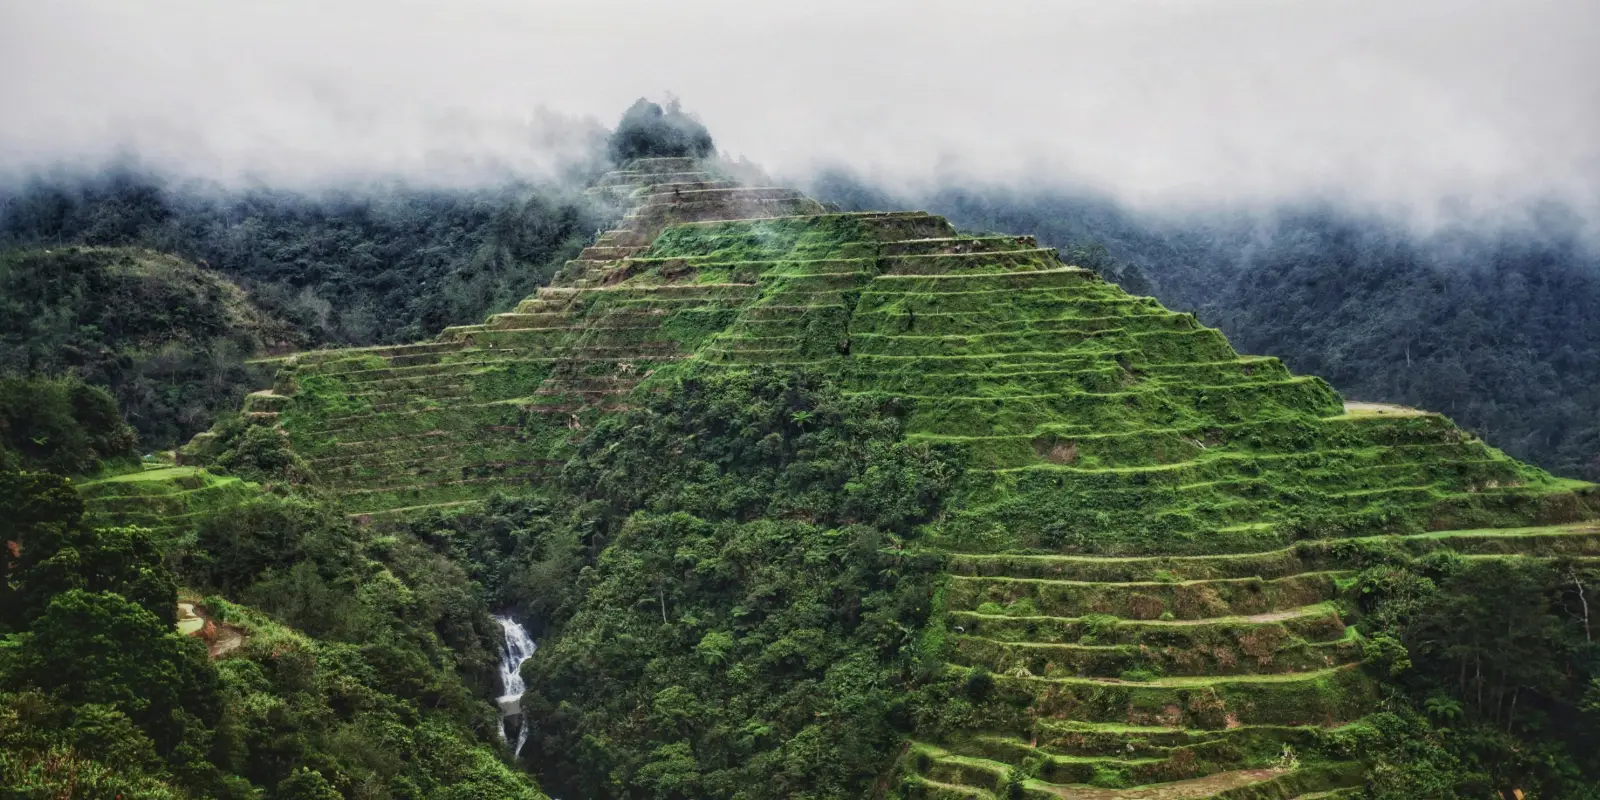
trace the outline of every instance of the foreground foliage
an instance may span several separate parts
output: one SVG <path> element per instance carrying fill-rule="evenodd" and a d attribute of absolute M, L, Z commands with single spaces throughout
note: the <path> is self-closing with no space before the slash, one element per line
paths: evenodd
<path fill-rule="evenodd" d="M 475 588 L 459 568 L 409 538 L 371 536 L 309 501 L 260 495 L 242 505 L 204 510 L 157 533 L 138 527 L 93 527 L 84 520 L 84 502 L 67 477 L 7 468 L 0 477 L 0 677 L 0 794 L 10 797 L 317 799 L 336 798 L 539 798 L 527 778 L 504 763 L 493 740 L 498 718 L 483 697 L 492 693 L 498 632 Z M 181 635 L 175 628 L 180 581 L 210 626 L 205 639 Z M 123 436 L 115 413 L 83 423 L 87 441 Z"/>

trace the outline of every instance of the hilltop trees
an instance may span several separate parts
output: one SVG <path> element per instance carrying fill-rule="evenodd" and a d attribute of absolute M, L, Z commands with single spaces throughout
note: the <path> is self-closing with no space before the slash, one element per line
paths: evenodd
<path fill-rule="evenodd" d="M 654 157 L 706 157 L 715 152 L 713 139 L 705 126 L 696 119 L 683 111 L 675 99 L 664 107 L 641 97 L 625 114 L 609 141 L 609 152 L 613 162 L 622 163 L 633 158 Z"/>

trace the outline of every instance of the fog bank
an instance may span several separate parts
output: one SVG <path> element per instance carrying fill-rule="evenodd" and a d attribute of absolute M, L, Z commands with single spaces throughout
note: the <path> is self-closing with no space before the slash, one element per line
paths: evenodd
<path fill-rule="evenodd" d="M 539 175 L 586 154 L 634 98 L 675 93 L 708 124 L 720 148 L 782 175 L 805 176 L 821 165 L 843 165 L 880 184 L 901 188 L 977 178 L 1014 187 L 1080 185 L 1147 209 L 1256 206 L 1316 197 L 1408 214 L 1490 213 L 1535 199 L 1559 199 L 1593 215 L 1600 202 L 1600 14 L 1593 0 L 1284 3 L 1261 0 L 1181 0 L 956 2 L 937 0 L 763 4 L 714 0 L 671 3 L 357 0 L 280 0 L 271 4 L 11 0 L 0 13 L 0 174 L 62 162 L 91 166 L 119 156 L 179 174 L 302 185 L 382 175 L 458 184 L 504 174 Z"/>

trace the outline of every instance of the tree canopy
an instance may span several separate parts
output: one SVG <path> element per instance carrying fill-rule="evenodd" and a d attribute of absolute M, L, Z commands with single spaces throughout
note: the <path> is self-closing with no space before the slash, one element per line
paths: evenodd
<path fill-rule="evenodd" d="M 613 162 L 622 163 L 634 158 L 657 157 L 691 157 L 702 158 L 715 153 L 714 142 L 707 128 L 698 120 L 684 111 L 676 100 L 669 101 L 665 106 L 641 98 L 626 111 L 607 144 Z"/>

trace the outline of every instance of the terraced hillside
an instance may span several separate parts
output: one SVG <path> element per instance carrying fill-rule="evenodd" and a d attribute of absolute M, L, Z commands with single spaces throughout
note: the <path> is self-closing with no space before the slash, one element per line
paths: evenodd
<path fill-rule="evenodd" d="M 205 513 L 238 505 L 260 494 L 260 488 L 234 477 L 217 475 L 196 467 L 158 463 L 146 465 L 143 470 L 77 483 L 78 489 L 84 500 L 87 519 L 93 524 L 103 526 L 137 525 L 162 533 L 170 533 L 184 526 L 187 520 Z"/>
<path fill-rule="evenodd" d="M 1595 487 L 1558 479 L 1507 458 L 1434 413 L 1346 404 L 1320 379 L 1291 375 L 1277 359 L 1239 356 L 1219 332 L 1067 264 L 1029 238 L 962 236 L 941 218 L 921 213 L 831 214 L 789 190 L 737 187 L 690 161 L 637 161 L 596 187 L 632 205 L 623 227 L 602 236 L 559 280 L 509 312 L 413 346 L 305 353 L 285 360 L 273 390 L 250 397 L 248 409 L 259 423 L 279 426 L 352 515 L 379 515 L 476 502 L 495 487 L 533 486 L 564 458 L 573 433 L 667 375 L 783 363 L 834 375 L 854 392 L 901 399 L 911 437 L 966 445 L 975 465 L 956 504 L 922 538 L 949 554 L 949 578 L 939 600 L 948 679 L 966 692 L 906 750 L 902 792 L 915 797 L 1278 798 L 1335 796 L 1359 782 L 1359 720 L 1375 706 L 1376 688 L 1361 666 L 1364 640 L 1347 594 L 1354 572 L 1380 551 L 1456 550 L 1477 557 L 1600 555 Z"/>

